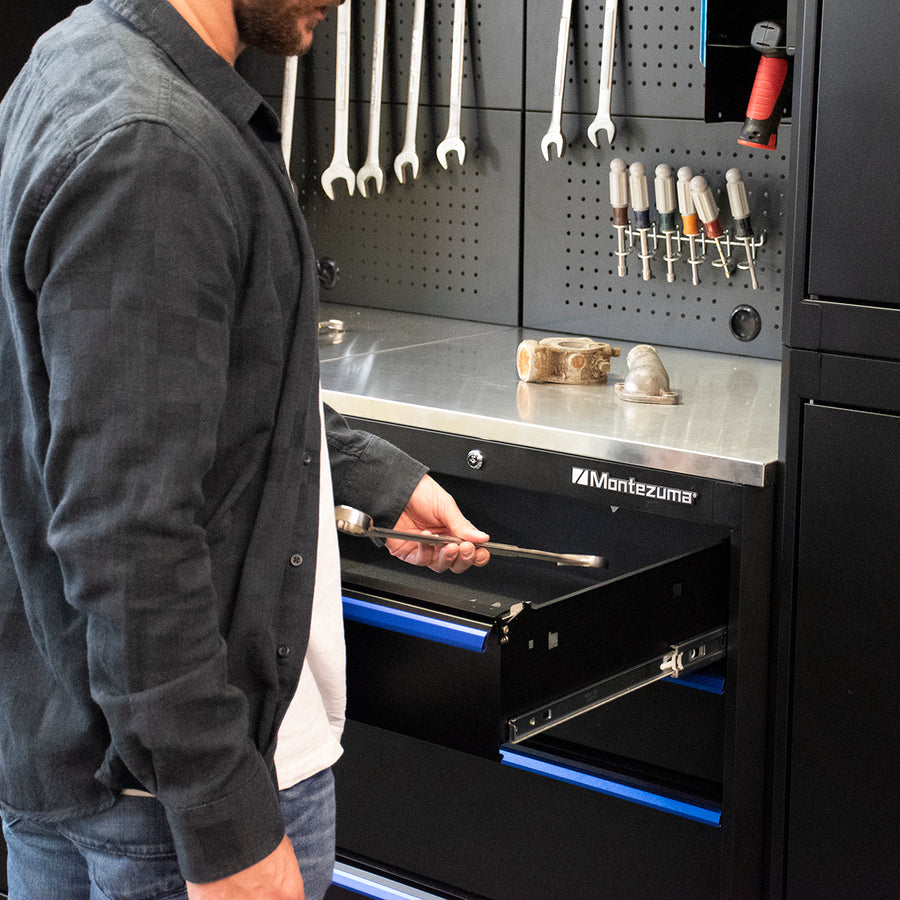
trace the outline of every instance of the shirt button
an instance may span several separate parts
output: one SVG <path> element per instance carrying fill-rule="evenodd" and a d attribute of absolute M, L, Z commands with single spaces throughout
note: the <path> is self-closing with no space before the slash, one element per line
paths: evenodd
<path fill-rule="evenodd" d="M 302 555 L 298 554 L 293 554 L 290 558 L 290 563 L 292 567 L 298 567 L 302 565 L 303 559 Z"/>
<path fill-rule="evenodd" d="M 303 464 L 304 466 L 308 466 L 311 462 L 312 461 L 312 457 L 310 453 L 305 453 L 303 457 Z"/>
<path fill-rule="evenodd" d="M 282 659 L 288 658 L 291 652 L 291 648 L 284 645 L 282 645 L 277 648 L 277 656 Z"/>

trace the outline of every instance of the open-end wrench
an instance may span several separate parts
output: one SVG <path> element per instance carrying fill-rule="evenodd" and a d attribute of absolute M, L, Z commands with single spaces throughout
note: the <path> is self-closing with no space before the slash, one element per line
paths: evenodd
<path fill-rule="evenodd" d="M 281 145 L 286 167 L 289 173 L 292 142 L 298 68 L 298 56 L 286 57 L 285 62 L 283 82 L 281 125 L 282 134 Z"/>
<path fill-rule="evenodd" d="M 615 134 L 615 126 L 611 119 L 610 108 L 613 67 L 615 48 L 615 36 L 617 21 L 618 0 L 606 0 L 603 31 L 600 88 L 598 102 L 598 110 L 595 118 L 588 128 L 588 136 L 594 147 L 599 147 L 597 135 L 601 128 L 605 130 L 611 145 Z"/>
<path fill-rule="evenodd" d="M 413 26 L 410 50 L 410 69 L 406 121 L 406 130 L 404 144 L 394 163 L 394 170 L 400 183 L 405 183 L 405 166 L 410 165 L 413 179 L 418 178 L 419 168 L 419 160 L 416 150 L 416 138 L 424 25 L 425 0 L 415 0 Z"/>
<path fill-rule="evenodd" d="M 443 168 L 448 169 L 447 154 L 456 151 L 460 165 L 464 163 L 466 150 L 465 145 L 460 136 L 465 30 L 466 0 L 454 0 L 454 11 L 452 40 L 451 84 L 448 127 L 445 139 L 439 145 L 436 152 L 438 160 Z"/>
<path fill-rule="evenodd" d="M 551 123 L 541 142 L 541 149 L 545 160 L 550 161 L 550 148 L 556 146 L 557 158 L 562 158 L 565 147 L 565 139 L 561 132 L 561 118 L 567 68 L 571 11 L 572 0 L 563 0 L 559 29 L 553 103 L 551 118 Z"/>
<path fill-rule="evenodd" d="M 354 194 L 356 184 L 355 173 L 349 164 L 348 149 L 349 93 L 351 8 L 351 0 L 346 0 L 337 10 L 336 72 L 335 81 L 335 107 L 334 152 L 332 161 L 321 177 L 322 186 L 328 198 L 334 201 L 333 182 L 342 179 L 346 180 L 349 196 Z"/>
<path fill-rule="evenodd" d="M 370 115 L 367 156 L 364 164 L 357 174 L 357 184 L 363 197 L 368 197 L 367 184 L 369 179 L 375 179 L 376 190 L 379 194 L 383 192 L 385 181 L 384 171 L 379 164 L 379 153 L 381 110 L 386 14 L 386 0 L 376 0 L 373 45 L 372 74 L 370 100 Z"/>
<path fill-rule="evenodd" d="M 463 543 L 462 539 L 453 535 L 438 535 L 409 532 L 375 526 L 370 516 L 352 507 L 340 505 L 335 507 L 335 519 L 338 530 L 344 533 L 355 536 L 385 539 L 399 539 L 431 544 Z M 486 549 L 495 556 L 527 558 L 555 563 L 559 566 L 569 566 L 599 568 L 607 567 L 607 559 L 594 555 L 564 554 L 550 551 L 536 550 L 487 541 L 476 545 Z"/>

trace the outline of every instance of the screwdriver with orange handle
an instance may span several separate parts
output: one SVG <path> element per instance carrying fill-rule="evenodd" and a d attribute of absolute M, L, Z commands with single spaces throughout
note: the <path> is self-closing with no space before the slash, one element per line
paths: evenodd
<path fill-rule="evenodd" d="M 690 183 L 693 177 L 692 170 L 685 165 L 677 171 L 677 191 L 679 211 L 682 221 L 682 233 L 688 237 L 690 256 L 689 260 L 692 270 L 692 282 L 696 287 L 700 282 L 698 271 L 700 261 L 696 252 L 696 239 L 700 233 L 698 216 L 695 209 Z"/>
<path fill-rule="evenodd" d="M 730 277 L 730 271 L 720 238 L 725 234 L 718 220 L 719 212 L 712 190 L 703 176 L 697 175 L 691 181 L 691 192 L 706 233 L 715 242 L 726 278 Z"/>

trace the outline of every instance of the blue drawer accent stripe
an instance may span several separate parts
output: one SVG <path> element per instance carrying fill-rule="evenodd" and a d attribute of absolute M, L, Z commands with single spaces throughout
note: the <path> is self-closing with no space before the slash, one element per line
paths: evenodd
<path fill-rule="evenodd" d="M 554 761 L 544 756 L 537 757 L 504 747 L 500 749 L 503 764 L 582 787 L 706 824 L 720 826 L 721 808 L 675 799 L 648 790 L 621 783 L 595 773 L 567 766 L 561 761 Z"/>
<path fill-rule="evenodd" d="M 478 627 L 431 617 L 426 615 L 399 609 L 344 595 L 343 600 L 343 610 L 345 619 L 476 652 L 484 652 L 490 626 Z"/>
<path fill-rule="evenodd" d="M 725 680 L 723 676 L 710 674 L 706 674 L 701 670 L 679 675 L 679 678 L 667 678 L 663 680 L 669 683 L 697 689 L 719 695 L 724 694 L 725 686 Z"/>

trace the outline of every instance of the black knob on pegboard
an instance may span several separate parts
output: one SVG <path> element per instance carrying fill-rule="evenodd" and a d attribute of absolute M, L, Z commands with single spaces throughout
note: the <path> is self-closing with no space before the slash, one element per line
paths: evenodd
<path fill-rule="evenodd" d="M 327 257 L 323 257 L 316 260 L 319 281 L 323 288 L 330 289 L 336 285 L 340 276 L 340 269 L 335 261 Z"/>
<path fill-rule="evenodd" d="M 739 305 L 732 311 L 729 324 L 733 335 L 740 341 L 747 342 L 754 340 L 760 334 L 762 323 L 759 312 L 753 307 L 749 305 Z"/>

